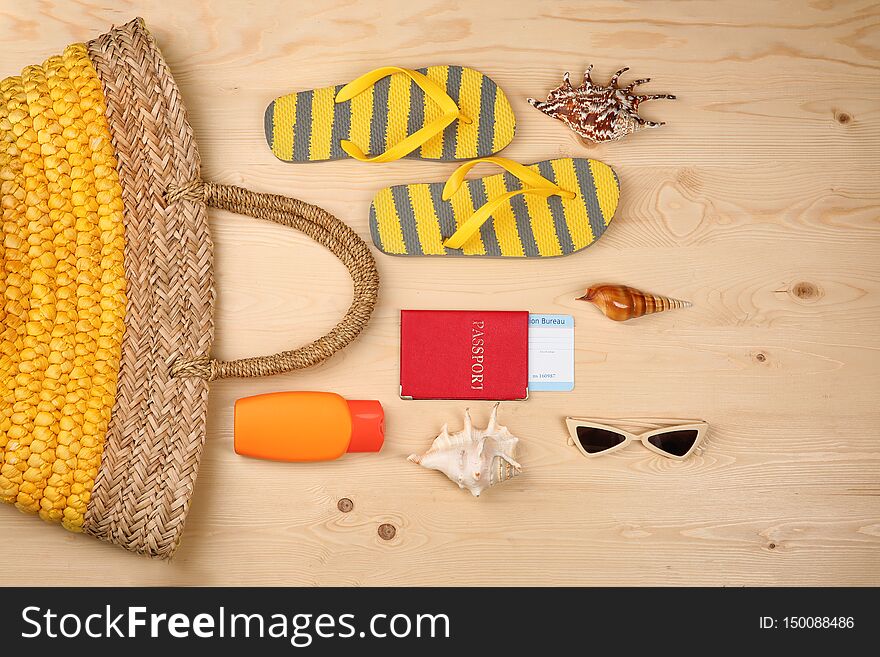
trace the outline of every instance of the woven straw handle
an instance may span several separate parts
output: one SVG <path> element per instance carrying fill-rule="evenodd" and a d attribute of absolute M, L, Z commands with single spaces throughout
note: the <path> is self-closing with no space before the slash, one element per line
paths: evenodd
<path fill-rule="evenodd" d="M 177 360 L 170 369 L 173 377 L 196 376 L 210 381 L 225 378 L 269 376 L 312 366 L 325 360 L 354 340 L 367 324 L 377 301 L 379 278 L 374 259 L 367 245 L 351 228 L 323 209 L 289 197 L 252 192 L 243 188 L 206 182 L 196 182 L 183 186 L 171 188 L 165 194 L 168 203 L 183 199 L 203 201 L 210 206 L 281 224 L 299 230 L 327 248 L 345 264 L 353 280 L 354 292 L 352 303 L 343 319 L 326 335 L 300 348 L 271 355 L 230 361 L 222 361 L 204 357 Z"/>

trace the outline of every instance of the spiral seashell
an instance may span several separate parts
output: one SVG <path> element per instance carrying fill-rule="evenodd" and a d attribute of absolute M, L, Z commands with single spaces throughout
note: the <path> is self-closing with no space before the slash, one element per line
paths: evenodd
<path fill-rule="evenodd" d="M 443 473 L 461 488 L 469 491 L 476 498 L 486 489 L 520 475 L 522 467 L 515 459 L 515 451 L 518 439 L 505 427 L 497 423 L 497 403 L 492 412 L 488 426 L 484 430 L 474 427 L 469 412 L 465 410 L 465 425 L 464 430 L 450 434 L 445 424 L 440 435 L 435 438 L 429 450 L 423 455 L 412 454 L 408 457 L 409 461 Z"/>
<path fill-rule="evenodd" d="M 565 123 L 583 139 L 596 143 L 618 140 L 643 129 L 660 127 L 665 123 L 646 120 L 638 115 L 639 107 L 643 102 L 664 99 L 674 100 L 676 96 L 669 94 L 656 94 L 642 95 L 633 90 L 638 86 L 648 82 L 650 78 L 637 79 L 623 88 L 618 85 L 619 77 L 630 69 L 626 67 L 617 71 L 606 86 L 593 81 L 591 77 L 592 65 L 585 72 L 582 84 L 576 87 L 572 85 L 568 72 L 563 77 L 563 84 L 549 92 L 546 101 L 527 99 L 531 105 L 548 115 Z"/>
<path fill-rule="evenodd" d="M 648 294 L 627 286 L 619 285 L 598 285 L 587 289 L 586 294 L 578 299 L 592 303 L 597 307 L 609 318 L 615 321 L 623 321 L 649 314 L 661 312 L 673 309 L 687 308 L 693 305 L 689 302 L 663 296 Z"/>

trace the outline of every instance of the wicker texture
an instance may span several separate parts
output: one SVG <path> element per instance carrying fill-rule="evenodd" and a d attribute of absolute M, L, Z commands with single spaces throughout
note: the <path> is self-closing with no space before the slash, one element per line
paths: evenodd
<path fill-rule="evenodd" d="M 0 343 L 0 499 L 73 531 L 81 530 L 98 470 L 115 395 L 126 309 L 124 255 L 123 202 L 101 85 L 83 44 L 74 44 L 39 65 L 25 67 L 21 75 L 0 80 Z"/>
<path fill-rule="evenodd" d="M 0 156 L 4 201 L 4 238 L 0 243 L 0 263 L 9 275 L 0 282 L 1 312 L 5 327 L 0 336 L 0 387 L 20 386 L 2 396 L 13 403 L 0 409 L 0 498 L 130 551 L 160 558 L 170 558 L 180 541 L 204 445 L 209 381 L 220 378 L 266 376 L 317 365 L 352 342 L 366 326 L 377 301 L 379 276 L 369 247 L 353 230 L 325 211 L 302 201 L 201 181 L 199 152 L 178 90 L 157 46 L 138 18 L 60 56 L 1 83 L 0 140 L 9 146 Z M 301 231 L 334 253 L 346 265 L 354 284 L 353 301 L 346 315 L 327 335 L 297 350 L 227 362 L 212 359 L 214 289 L 212 251 L 206 209 L 208 205 L 280 224 Z M 42 169 L 31 161 L 43 156 Z"/>
<path fill-rule="evenodd" d="M 116 400 L 110 420 L 102 462 L 84 524 L 85 532 L 135 552 L 161 557 L 170 557 L 179 540 L 189 505 L 204 440 L 208 382 L 195 378 L 173 379 L 167 366 L 181 355 L 209 354 L 213 336 L 212 248 L 204 203 L 189 200 L 167 206 L 163 195 L 166 188 L 199 178 L 199 153 L 178 90 L 151 36 L 139 18 L 88 43 L 89 55 L 101 80 L 123 193 L 126 242 L 124 259 L 129 291 Z"/>
<path fill-rule="evenodd" d="M 352 304 L 344 317 L 328 334 L 301 348 L 268 356 L 242 359 L 233 361 L 219 361 L 204 357 L 177 360 L 171 370 L 175 376 L 196 376 L 210 381 L 218 378 L 268 376 L 315 365 L 328 358 L 354 340 L 367 324 L 377 300 L 379 279 L 374 260 L 367 246 L 352 229 L 322 209 L 299 200 L 277 195 L 261 194 L 234 186 L 197 182 L 184 186 L 170 188 L 167 194 L 169 204 L 185 201 L 201 200 L 214 207 L 278 223 L 299 230 L 330 250 L 345 264 L 353 280 L 354 292 Z"/>
<path fill-rule="evenodd" d="M 265 376 L 312 366 L 333 355 L 356 337 L 368 322 L 377 298 L 379 279 L 372 253 L 354 231 L 327 212 L 301 201 L 200 181 L 198 150 L 177 88 L 151 36 L 139 19 L 87 43 L 90 57 L 102 83 L 123 196 L 125 235 L 125 270 L 129 289 L 116 400 L 108 428 L 103 458 L 83 528 L 98 538 L 153 557 L 170 558 L 179 543 L 190 502 L 204 441 L 208 382 L 217 378 Z M 302 231 L 333 252 L 346 265 L 354 282 L 354 298 L 347 314 L 329 334 L 304 347 L 274 355 L 225 362 L 211 359 L 213 301 L 212 248 L 206 218 L 207 205 L 278 223 Z"/>

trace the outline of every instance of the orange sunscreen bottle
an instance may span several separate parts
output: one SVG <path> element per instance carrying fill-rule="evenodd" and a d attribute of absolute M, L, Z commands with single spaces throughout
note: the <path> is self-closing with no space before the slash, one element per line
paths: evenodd
<path fill-rule="evenodd" d="M 346 400 L 335 393 L 302 391 L 289 391 L 264 394 L 237 399 L 234 409 L 234 450 L 240 455 L 273 460 L 306 462 L 336 459 L 347 452 L 376 452 L 381 449 L 384 439 L 384 412 L 379 402 L 370 400 Z"/>

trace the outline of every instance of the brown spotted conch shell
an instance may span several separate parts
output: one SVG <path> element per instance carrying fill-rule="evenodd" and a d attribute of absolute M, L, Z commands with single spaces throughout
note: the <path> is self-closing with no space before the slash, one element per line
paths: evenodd
<path fill-rule="evenodd" d="M 597 307 L 609 318 L 615 321 L 622 321 L 668 310 L 691 307 L 692 303 L 662 296 L 648 294 L 627 286 L 617 285 L 598 285 L 587 289 L 586 294 L 578 299 L 592 303 Z"/>
<path fill-rule="evenodd" d="M 466 489 L 477 498 L 485 489 L 508 480 L 521 473 L 522 466 L 513 458 L 518 440 L 507 428 L 497 423 L 497 403 L 492 412 L 488 426 L 484 429 L 474 428 L 469 412 L 465 410 L 465 425 L 462 431 L 450 434 L 445 424 L 427 452 L 421 456 L 413 454 L 408 457 L 408 461 L 442 472 L 462 489 Z"/>
<path fill-rule="evenodd" d="M 562 85 L 550 91 L 546 101 L 527 99 L 530 104 L 546 114 L 565 123 L 583 139 L 598 143 L 618 140 L 643 129 L 660 127 L 665 123 L 645 120 L 638 113 L 641 103 L 661 99 L 675 100 L 676 96 L 669 94 L 659 94 L 639 95 L 634 90 L 637 86 L 649 82 L 650 78 L 638 79 L 623 87 L 618 86 L 619 77 L 629 69 L 624 67 L 615 73 L 606 87 L 591 80 L 592 64 L 584 74 L 583 83 L 576 87 L 571 84 L 569 73 L 564 74 Z"/>

